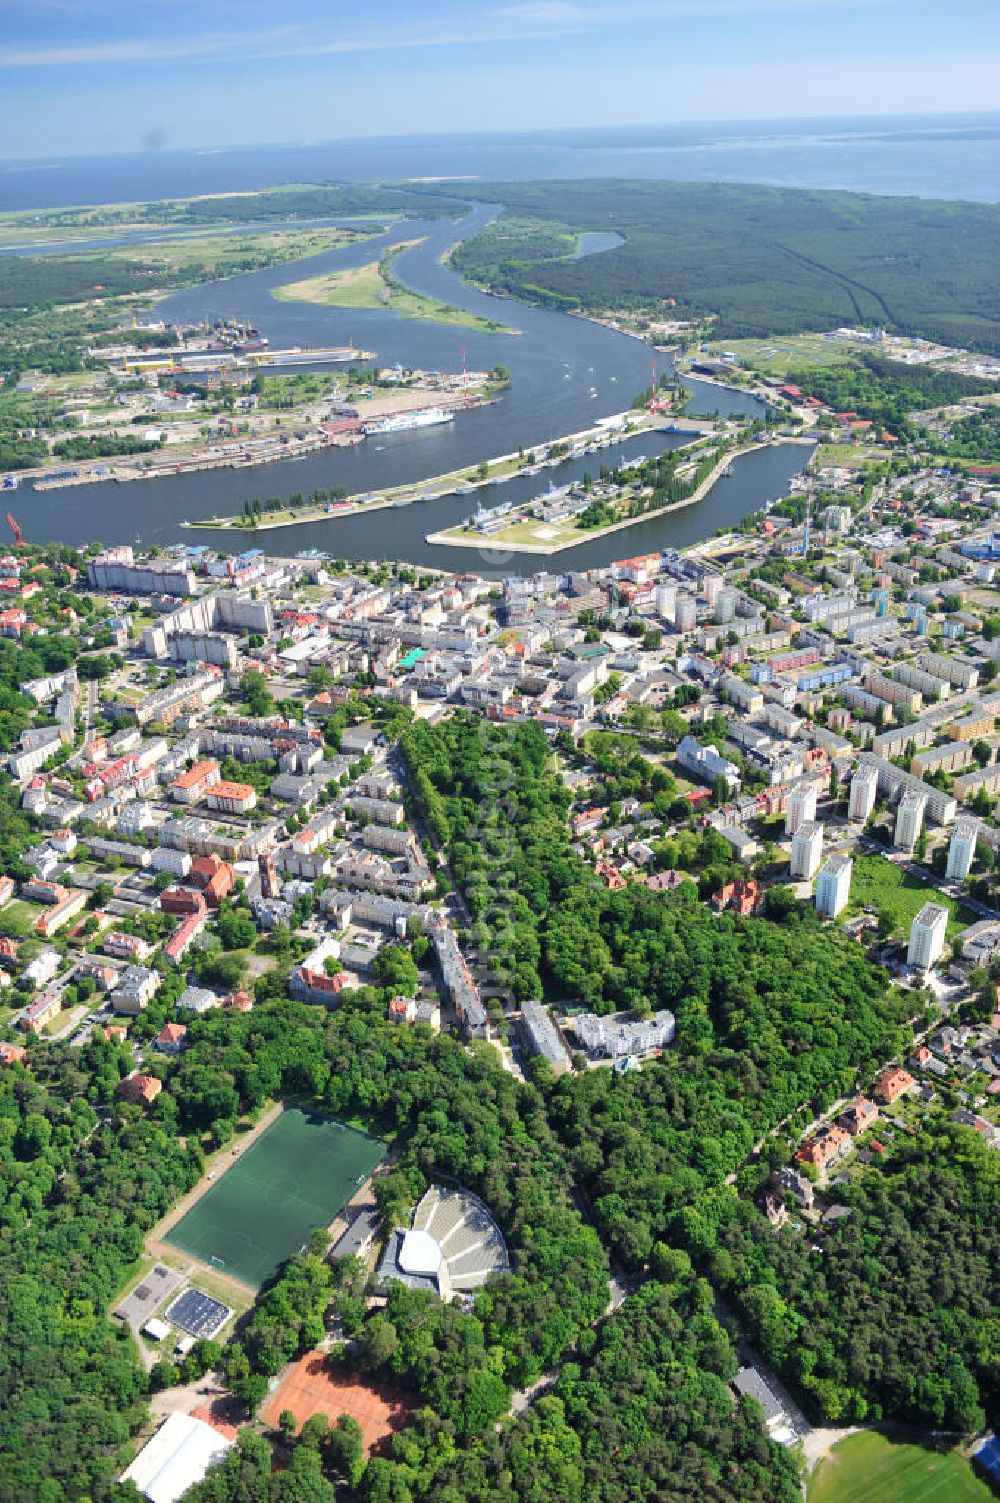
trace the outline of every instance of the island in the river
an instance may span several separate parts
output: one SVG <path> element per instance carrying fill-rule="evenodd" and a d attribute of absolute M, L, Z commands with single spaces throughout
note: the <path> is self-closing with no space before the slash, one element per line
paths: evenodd
<path fill-rule="evenodd" d="M 418 239 L 396 244 L 380 258 L 359 266 L 340 269 L 289 283 L 274 289 L 272 296 L 282 301 L 300 301 L 328 307 L 389 310 L 406 319 L 420 319 L 459 326 L 490 334 L 516 334 L 517 330 L 478 315 L 466 309 L 437 300 L 408 288 L 399 279 L 394 269 L 399 256 L 423 242 Z"/>

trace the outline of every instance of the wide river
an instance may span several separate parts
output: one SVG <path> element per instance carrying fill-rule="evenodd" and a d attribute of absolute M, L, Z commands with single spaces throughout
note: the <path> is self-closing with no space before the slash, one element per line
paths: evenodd
<path fill-rule="evenodd" d="M 236 552 L 250 544 L 248 533 L 179 528 L 182 521 L 239 513 L 248 497 L 278 497 L 341 484 L 351 493 L 371 491 L 463 467 L 520 448 L 531 449 L 620 411 L 651 381 L 651 350 L 643 342 L 586 320 L 485 295 L 466 286 L 440 259 L 452 245 L 483 227 L 498 211 L 496 205 L 478 205 L 460 221 L 400 222 L 372 241 L 172 295 L 157 310 L 170 321 L 191 322 L 225 316 L 251 320 L 277 346 L 352 343 L 377 353 L 378 363 L 456 370 L 464 348 L 470 369 L 507 365 L 512 385 L 497 405 L 461 414 L 449 425 L 368 439 L 363 445 L 252 469 L 216 470 L 123 484 L 110 482 L 38 492 L 26 481 L 10 499 L 29 541 L 203 543 Z M 451 495 L 413 505 L 263 532 L 252 541 L 273 553 L 287 554 L 314 547 L 350 559 L 392 558 L 457 570 L 530 573 L 546 564 L 532 555 L 503 556 L 488 548 L 463 550 L 427 545 L 424 534 L 454 525 L 475 508 L 475 497 Z M 729 526 L 783 494 L 808 457 L 807 449 L 790 445 L 748 455 L 698 504 L 556 555 L 556 567 L 593 567 L 637 551 L 690 544 Z M 347 310 L 274 300 L 271 289 L 295 279 L 367 263 L 387 246 L 421 236 L 423 243 L 399 256 L 395 272 L 409 287 L 519 331 L 497 334 L 401 317 L 387 310 Z M 596 455 L 477 493 L 486 505 L 500 499 L 527 500 L 550 483 L 559 484 L 615 457 L 654 452 L 679 441 L 673 435 L 646 435 Z M 762 410 L 755 398 L 704 383 L 692 383 L 692 412 L 756 413 Z"/>

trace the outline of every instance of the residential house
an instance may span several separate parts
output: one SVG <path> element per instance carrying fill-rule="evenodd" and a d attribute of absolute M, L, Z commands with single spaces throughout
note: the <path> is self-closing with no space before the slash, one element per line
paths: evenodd
<path fill-rule="evenodd" d="M 159 1052 L 171 1056 L 179 1054 L 184 1046 L 184 1042 L 187 1031 L 186 1025 L 168 1022 L 153 1041 L 153 1047 Z"/>
<path fill-rule="evenodd" d="M 851 1136 L 846 1130 L 836 1125 L 830 1125 L 803 1143 L 796 1154 L 796 1158 L 801 1162 L 811 1164 L 822 1171 L 827 1170 L 845 1156 L 852 1146 Z"/>
<path fill-rule="evenodd" d="M 913 1078 L 905 1069 L 898 1067 L 884 1071 L 875 1083 L 873 1093 L 876 1099 L 887 1105 L 891 1105 L 910 1089 L 915 1083 Z"/>
<path fill-rule="evenodd" d="M 879 1116 L 878 1107 L 868 1099 L 861 1097 L 852 1102 L 841 1115 L 839 1119 L 840 1124 L 849 1132 L 852 1137 L 858 1137 L 872 1126 Z"/>
<path fill-rule="evenodd" d="M 153 1103 L 162 1090 L 162 1082 L 157 1078 L 137 1071 L 122 1080 L 118 1087 L 118 1094 L 124 1101 L 141 1106 L 147 1106 Z"/>

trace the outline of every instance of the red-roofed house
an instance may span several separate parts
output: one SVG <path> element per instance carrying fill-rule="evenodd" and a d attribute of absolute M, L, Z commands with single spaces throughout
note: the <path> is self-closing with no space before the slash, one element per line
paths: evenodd
<path fill-rule="evenodd" d="M 249 1012 L 253 1006 L 253 999 L 246 991 L 240 990 L 229 993 L 223 997 L 221 1005 L 223 1009 L 244 1013 Z"/>
<path fill-rule="evenodd" d="M 913 1077 L 904 1069 L 897 1067 L 884 1072 L 875 1083 L 873 1093 L 877 1099 L 885 1104 L 892 1104 L 915 1084 Z"/>
<path fill-rule="evenodd" d="M 810 1163 L 823 1171 L 843 1157 L 852 1146 L 851 1136 L 845 1129 L 832 1125 L 801 1145 L 795 1157 L 801 1162 Z"/>
<path fill-rule="evenodd" d="M 214 855 L 197 857 L 192 863 L 188 881 L 203 892 L 208 906 L 212 908 L 218 907 L 222 899 L 231 892 L 235 884 L 235 874 L 232 866 Z"/>
<path fill-rule="evenodd" d="M 724 884 L 711 898 L 712 906 L 720 912 L 728 908 L 743 917 L 758 913 L 763 908 L 764 896 L 758 883 L 752 879 L 744 880 L 738 879 Z"/>
<path fill-rule="evenodd" d="M 162 1090 L 162 1082 L 155 1077 L 137 1072 L 123 1079 L 118 1086 L 118 1094 L 124 1100 L 132 1104 L 147 1106 L 153 1103 Z"/>
<path fill-rule="evenodd" d="M 154 1048 L 159 1052 L 170 1055 L 179 1054 L 184 1045 L 184 1041 L 187 1031 L 186 1025 L 171 1022 L 164 1025 L 154 1041 Z"/>
<path fill-rule="evenodd" d="M 854 1137 L 859 1136 L 875 1123 L 879 1115 L 878 1107 L 872 1102 L 865 1098 L 858 1098 L 845 1109 L 839 1120 L 842 1126 Z"/>

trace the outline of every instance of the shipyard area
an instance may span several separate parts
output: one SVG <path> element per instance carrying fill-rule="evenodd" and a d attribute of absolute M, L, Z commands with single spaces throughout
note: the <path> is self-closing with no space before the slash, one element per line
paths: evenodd
<path fill-rule="evenodd" d="M 363 443 L 367 438 L 453 422 L 457 414 L 492 402 L 509 381 L 507 369 L 441 371 L 374 365 L 375 353 L 353 345 L 275 348 L 253 325 L 224 321 L 215 324 L 175 325 L 149 319 L 93 353 L 93 368 L 71 378 L 28 378 L 24 391 L 33 398 L 60 395 L 68 437 L 46 439 L 47 456 L 40 464 L 0 478 L 3 488 L 12 489 L 27 478 L 38 491 L 105 481 L 127 482 L 219 468 L 254 467 Z"/>

